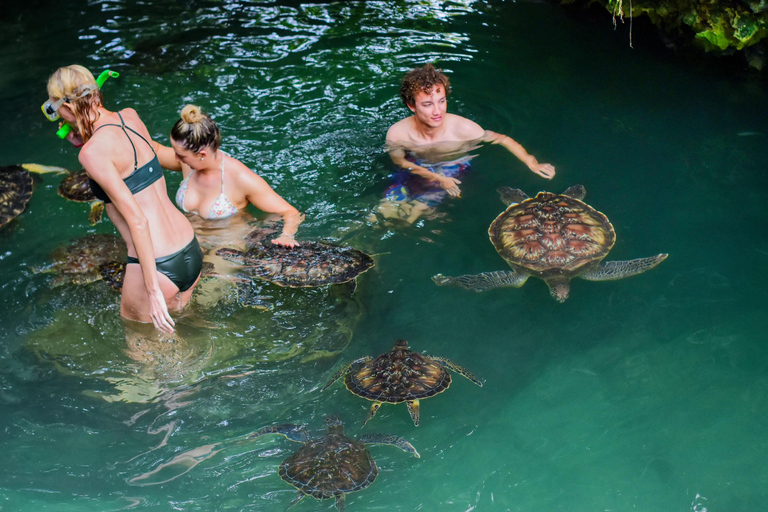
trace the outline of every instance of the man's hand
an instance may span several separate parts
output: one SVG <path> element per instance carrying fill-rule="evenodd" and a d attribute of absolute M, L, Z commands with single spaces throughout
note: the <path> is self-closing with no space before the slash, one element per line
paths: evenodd
<path fill-rule="evenodd" d="M 460 197 L 460 190 L 458 186 L 461 182 L 460 180 L 454 178 L 441 176 L 437 180 L 441 187 L 451 196 Z"/>
<path fill-rule="evenodd" d="M 531 167 L 531 171 L 547 179 L 552 179 L 555 175 L 555 169 L 553 165 L 549 164 L 538 164 L 538 162 L 535 166 Z"/>

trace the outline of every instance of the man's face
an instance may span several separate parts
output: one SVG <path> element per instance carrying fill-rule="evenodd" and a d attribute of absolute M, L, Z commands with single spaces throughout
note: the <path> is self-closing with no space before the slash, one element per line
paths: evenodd
<path fill-rule="evenodd" d="M 442 85 L 435 85 L 429 94 L 423 91 L 416 92 L 414 105 L 408 105 L 413 112 L 418 122 L 431 128 L 437 128 L 441 126 L 443 120 L 447 110 L 447 101 L 445 91 Z"/>

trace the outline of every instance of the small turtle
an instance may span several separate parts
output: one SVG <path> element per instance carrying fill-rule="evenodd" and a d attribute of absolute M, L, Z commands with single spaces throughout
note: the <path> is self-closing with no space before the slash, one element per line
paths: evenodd
<path fill-rule="evenodd" d="M 418 451 L 405 439 L 396 435 L 368 434 L 356 440 L 344 435 L 343 423 L 337 418 L 332 416 L 326 419 L 327 433 L 320 438 L 311 439 L 305 429 L 299 425 L 287 424 L 264 427 L 247 437 L 251 439 L 267 434 L 280 434 L 292 441 L 303 443 L 302 447 L 282 462 L 279 468 L 279 474 L 282 479 L 299 490 L 299 495 L 291 502 L 288 509 L 308 495 L 320 500 L 334 498 L 337 510 L 343 512 L 345 508 L 345 495 L 368 487 L 375 479 L 378 473 L 378 469 L 374 460 L 364 444 L 381 444 L 392 445 L 419 458 Z"/>
<path fill-rule="evenodd" d="M 125 242 L 120 237 L 109 234 L 91 234 L 72 241 L 68 245 L 57 248 L 51 255 L 52 264 L 34 270 L 40 272 L 52 272 L 58 274 L 53 286 L 71 283 L 76 284 L 83 284 L 104 279 L 112 288 L 121 289 L 125 271 L 125 263 L 127 254 Z"/>
<path fill-rule="evenodd" d="M 616 235 L 613 227 L 605 215 L 581 201 L 587 192 L 583 186 L 576 185 L 559 194 L 543 192 L 530 199 L 522 190 L 503 187 L 498 190 L 502 201 L 509 207 L 493 221 L 487 232 L 497 251 L 507 262 L 513 270 L 452 277 L 436 274 L 432 279 L 438 285 L 453 285 L 478 292 L 501 287 L 521 287 L 530 276 L 539 277 L 547 283 L 553 298 L 562 303 L 568 298 L 571 278 L 578 277 L 592 281 L 616 280 L 642 273 L 655 267 L 669 255 L 663 253 L 655 256 L 624 261 L 601 262 L 615 243 Z"/>
<path fill-rule="evenodd" d="M 58 189 L 58 194 L 62 197 L 73 202 L 90 203 L 91 208 L 89 216 L 90 225 L 94 225 L 101 222 L 105 206 L 104 202 L 96 198 L 91 188 L 88 176 L 84 169 L 75 173 L 72 173 L 63 179 Z"/>
<path fill-rule="evenodd" d="M 242 273 L 245 277 L 258 278 L 287 288 L 313 287 L 350 282 L 360 274 L 374 266 L 374 260 L 368 255 L 358 250 L 319 242 L 303 241 L 300 246 L 290 248 L 273 244 L 267 240 L 248 245 L 245 251 L 229 248 L 223 248 L 216 251 L 216 255 L 243 266 Z"/>
<path fill-rule="evenodd" d="M 330 386 L 341 377 L 345 376 L 345 386 L 354 394 L 373 401 L 364 425 L 374 417 L 382 403 L 399 403 L 406 402 L 408 410 L 415 426 L 419 426 L 420 418 L 419 401 L 436 395 L 446 390 L 451 382 L 451 376 L 446 369 L 451 369 L 482 388 L 483 383 L 467 370 L 444 358 L 422 355 L 408 349 L 408 341 L 398 340 L 392 350 L 375 358 L 367 356 L 350 363 L 336 373 L 322 390 Z"/>
<path fill-rule="evenodd" d="M 23 212 L 33 193 L 33 179 L 30 173 L 67 172 L 64 168 L 49 166 L 44 166 L 37 164 L 24 164 L 0 167 L 0 227 L 5 225 Z"/>

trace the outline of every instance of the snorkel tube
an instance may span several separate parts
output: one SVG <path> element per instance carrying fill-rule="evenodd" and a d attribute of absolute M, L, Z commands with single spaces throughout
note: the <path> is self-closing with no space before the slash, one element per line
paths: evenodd
<path fill-rule="evenodd" d="M 105 70 L 100 74 L 96 80 L 96 83 L 99 88 L 100 89 L 109 77 L 117 78 L 119 75 L 119 73 L 114 71 L 109 70 Z M 72 128 L 71 126 L 65 123 L 55 134 L 61 139 L 65 139 L 70 132 Z"/>

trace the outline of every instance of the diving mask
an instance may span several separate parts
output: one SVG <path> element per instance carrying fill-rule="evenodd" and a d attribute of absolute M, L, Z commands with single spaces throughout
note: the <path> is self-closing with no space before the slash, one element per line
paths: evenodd
<path fill-rule="evenodd" d="M 44 114 L 48 120 L 54 122 L 60 119 L 59 109 L 65 102 L 68 103 L 72 100 L 81 98 L 98 89 L 98 85 L 90 84 L 79 88 L 73 97 L 64 97 L 53 102 L 49 100 L 44 103 L 41 108 Z"/>

